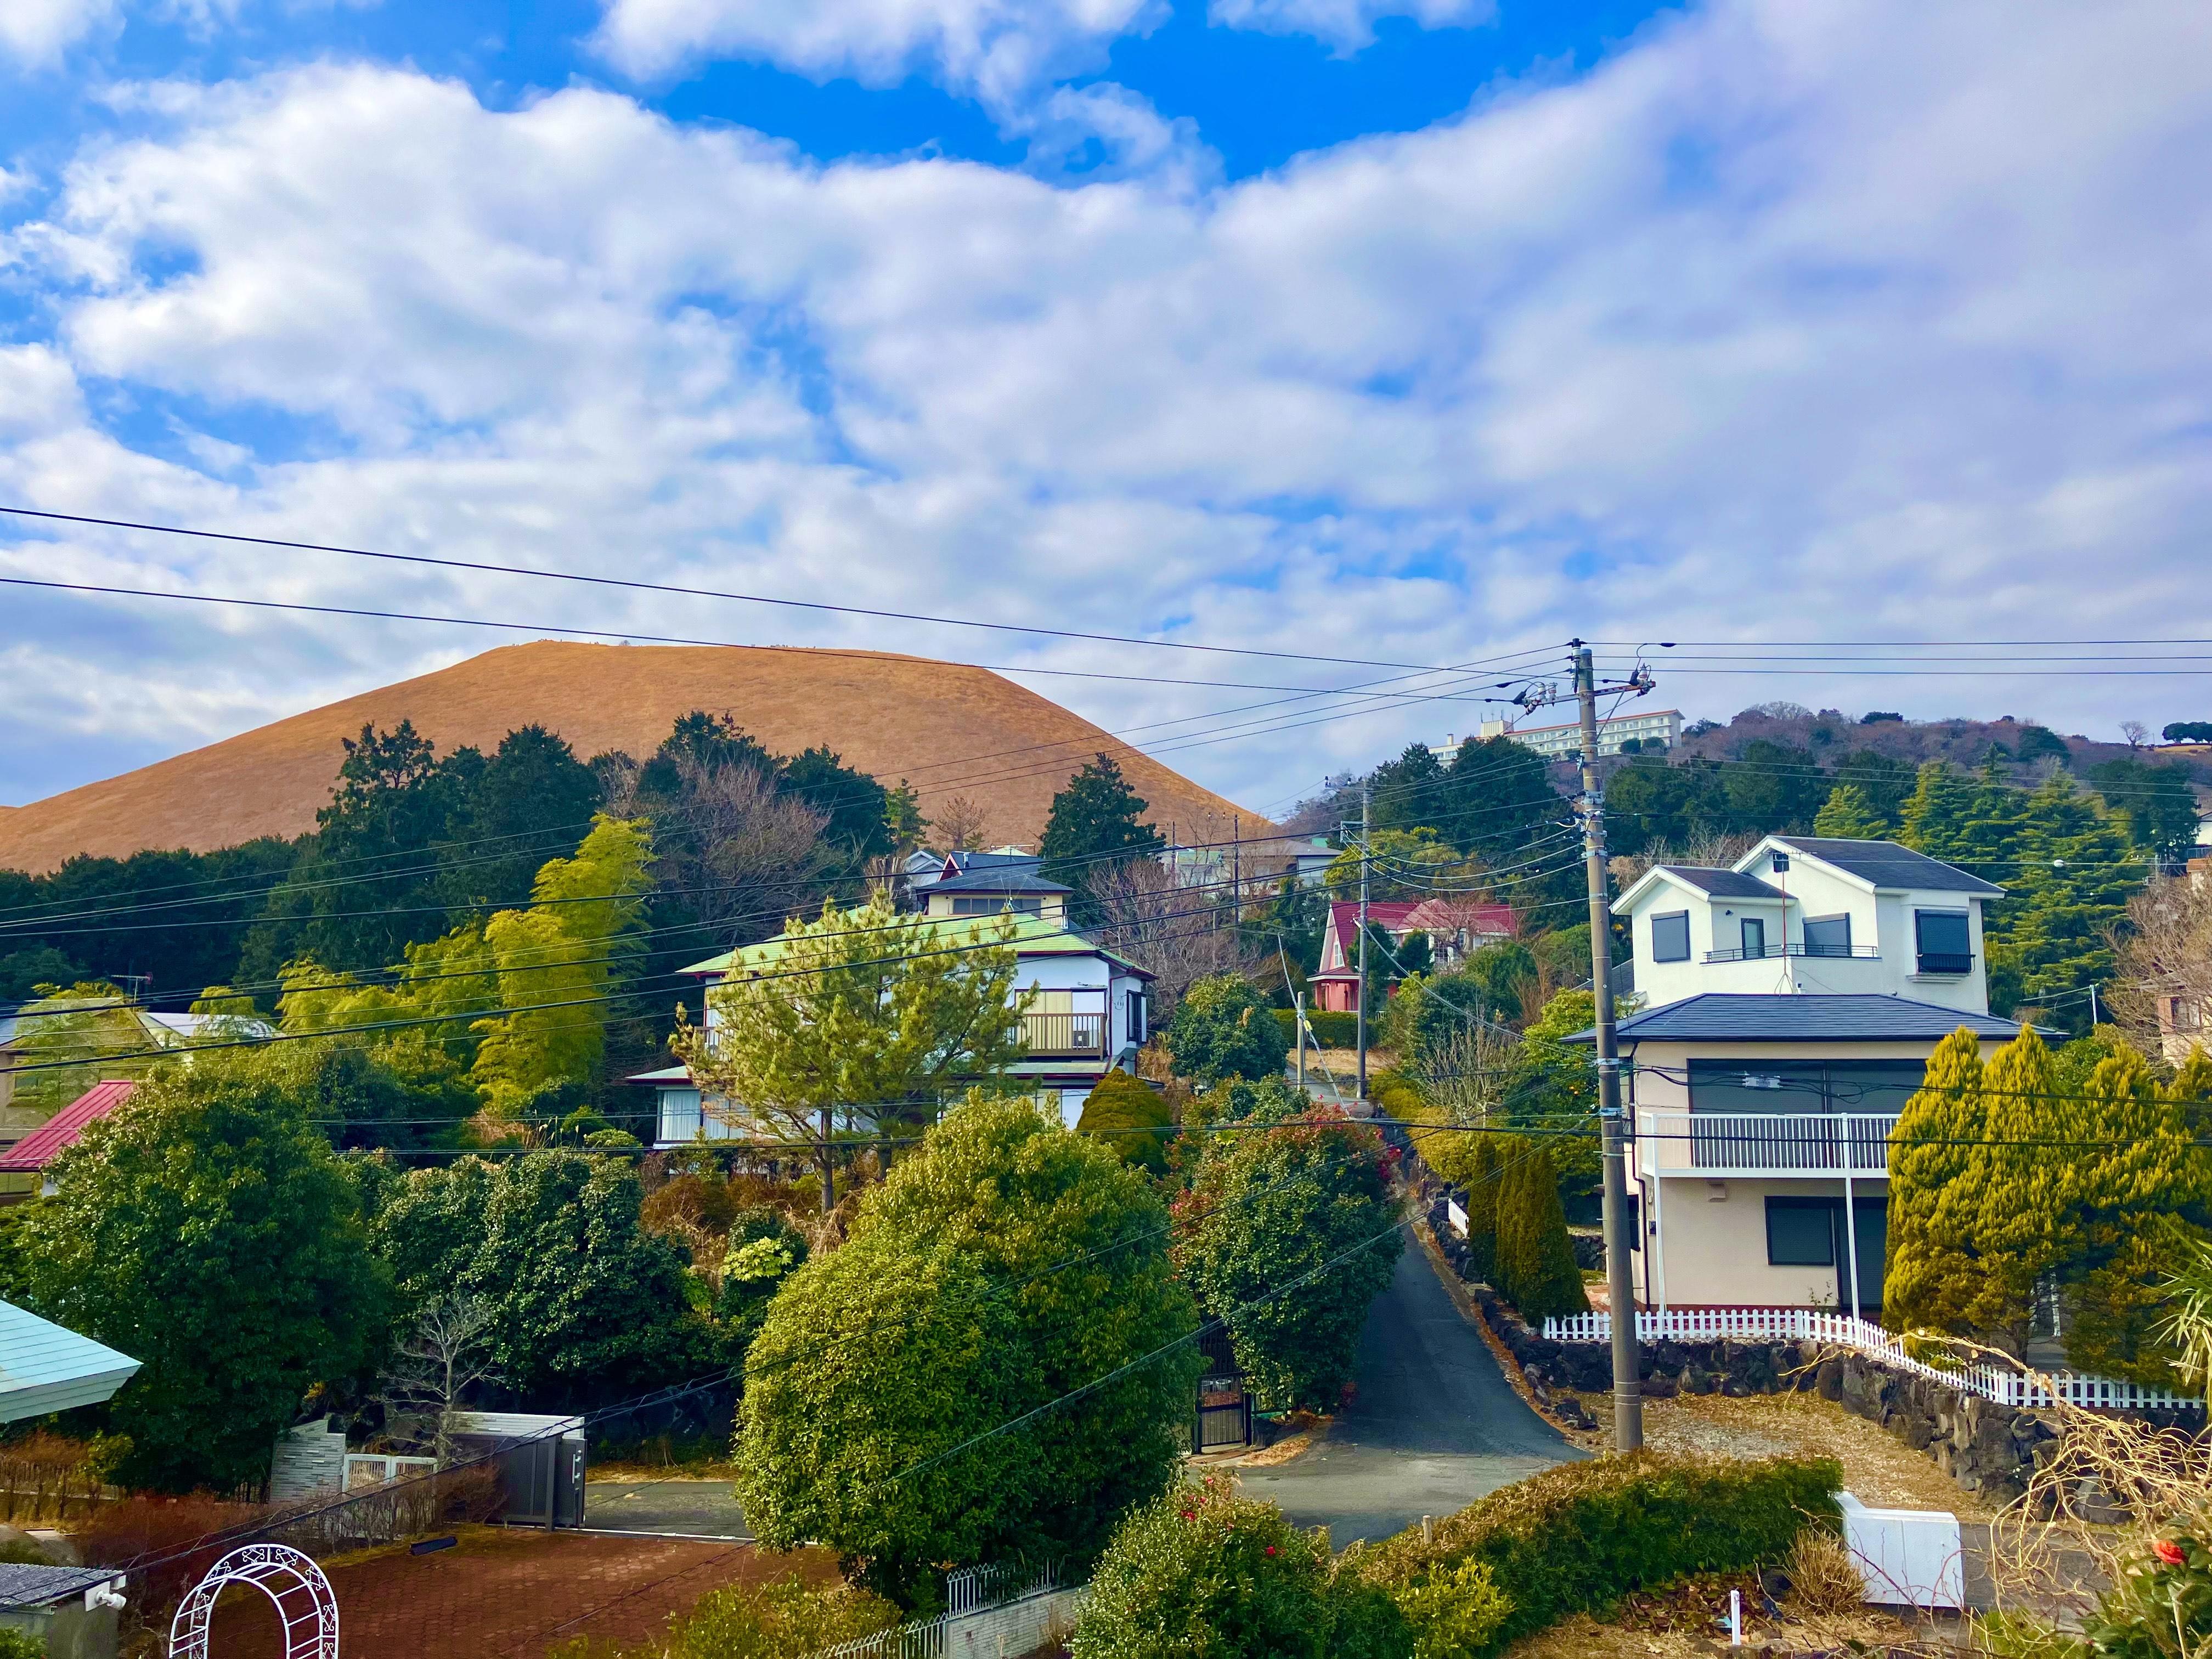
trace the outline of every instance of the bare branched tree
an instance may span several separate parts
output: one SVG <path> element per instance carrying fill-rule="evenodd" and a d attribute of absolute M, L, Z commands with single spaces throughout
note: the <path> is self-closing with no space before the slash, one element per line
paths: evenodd
<path fill-rule="evenodd" d="M 2119 729 L 2131 749 L 2142 749 L 2148 743 L 2151 735 L 2149 727 L 2143 721 L 2130 720 L 2121 722 Z"/>
<path fill-rule="evenodd" d="M 1101 944 L 1155 975 L 1150 994 L 1152 1024 L 1163 1028 L 1191 985 L 1200 977 L 1224 972 L 1249 973 L 1261 964 L 1265 953 L 1251 950 L 1241 937 L 1233 906 L 1218 901 L 1218 889 L 1198 872 L 1179 872 L 1153 860 L 1139 859 L 1103 865 L 1090 876 L 1088 885 L 1103 921 L 1097 934 Z"/>
<path fill-rule="evenodd" d="M 987 847 L 989 831 L 987 815 L 981 805 L 966 795 L 953 795 L 940 805 L 932 823 L 934 841 L 951 851 L 975 851 Z"/>
<path fill-rule="evenodd" d="M 2115 1023 L 2138 1048 L 2179 1063 L 2194 1043 L 2212 1048 L 2212 874 L 2195 871 L 2183 877 L 2157 878 L 2129 902 L 2125 922 L 2111 933 L 2116 970 L 2106 999 Z"/>
<path fill-rule="evenodd" d="M 1618 889 L 1624 889 L 1655 865 L 1668 864 L 1695 867 L 1728 867 L 1759 842 L 1759 836 L 1749 834 L 1725 835 L 1709 831 L 1693 835 L 1678 846 L 1662 838 L 1650 842 L 1642 853 L 1615 856 L 1608 860 L 1608 867 Z"/>
<path fill-rule="evenodd" d="M 1502 1107 L 1507 1076 L 1521 1045 L 1512 1031 L 1488 1019 L 1467 1021 L 1460 1029 L 1425 1048 L 1418 1063 L 1419 1087 L 1425 1098 L 1447 1114 L 1449 1122 L 1464 1125 L 1487 1125 Z"/>
<path fill-rule="evenodd" d="M 696 888 L 695 902 L 702 919 L 712 924 L 761 907 L 757 887 L 774 884 L 785 896 L 821 874 L 835 861 L 835 852 L 822 837 L 829 818 L 798 798 L 779 791 L 774 778 L 758 768 L 743 763 L 703 765 L 688 757 L 679 763 L 682 793 L 668 811 L 677 820 L 680 842 L 695 850 L 696 869 L 682 872 L 685 884 Z"/>
<path fill-rule="evenodd" d="M 429 1420 L 434 1437 L 436 1455 L 442 1463 L 450 1455 L 453 1418 L 471 1389 L 504 1381 L 492 1361 L 493 1305 L 483 1298 L 465 1293 L 436 1298 L 422 1310 L 411 1332 L 399 1341 L 386 1371 L 380 1396 L 392 1416 Z"/>

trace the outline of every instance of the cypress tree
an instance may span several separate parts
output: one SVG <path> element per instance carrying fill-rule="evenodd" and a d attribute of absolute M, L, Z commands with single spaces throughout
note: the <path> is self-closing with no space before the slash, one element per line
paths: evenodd
<path fill-rule="evenodd" d="M 1498 1164 L 1497 1137 L 1486 1133 L 1472 1136 L 1475 1143 L 1469 1155 L 1466 1205 L 1471 1277 L 1497 1288 L 1497 1253 L 1498 1212 Z"/>
<path fill-rule="evenodd" d="M 2063 773 L 2056 773 L 2027 799 L 2020 866 L 2008 877 L 2014 893 L 2005 902 L 2004 933 L 2021 973 L 2021 994 L 2026 1001 L 2063 995 L 2109 978 L 2114 966 L 2106 932 L 2124 918 L 2126 902 L 2146 874 L 2125 822 Z"/>
<path fill-rule="evenodd" d="M 1831 793 L 1814 819 L 1814 833 L 1818 836 L 1846 839 L 1886 839 L 1890 833 L 1890 823 L 1878 811 L 1865 789 L 1854 783 L 1840 783 Z"/>
<path fill-rule="evenodd" d="M 1557 1174 L 1547 1152 L 1516 1139 L 1516 1150 L 1504 1170 L 1498 1190 L 1498 1286 L 1529 1324 L 1537 1325 L 1547 1317 L 1588 1311 L 1589 1306 L 1559 1199 Z"/>
<path fill-rule="evenodd" d="M 1892 1136 L 1883 1320 L 1894 1331 L 1923 1327 L 1948 1330 L 1966 1330 L 1965 1304 L 1979 1267 L 1971 1247 L 1974 1220 L 1956 1200 L 1973 1148 L 1962 1143 L 1987 1138 L 1979 1041 L 1964 1028 L 1942 1040 L 1929 1057 L 1922 1087 L 1905 1103 Z M 1930 769 L 1923 768 L 1918 800 L 1927 793 Z"/>
<path fill-rule="evenodd" d="M 1938 860 L 1956 861 L 1970 856 L 1972 849 L 1966 830 L 1974 811 L 1975 787 L 1965 776 L 1946 761 L 1929 761 L 1919 768 L 1914 791 L 1904 804 L 1899 839 L 1907 846 Z"/>

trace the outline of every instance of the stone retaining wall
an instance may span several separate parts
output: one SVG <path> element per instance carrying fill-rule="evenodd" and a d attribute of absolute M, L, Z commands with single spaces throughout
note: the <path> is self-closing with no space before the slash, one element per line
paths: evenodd
<path fill-rule="evenodd" d="M 1640 1344 L 1639 1376 L 1646 1397 L 1666 1399 L 1682 1393 L 1747 1396 L 1789 1392 L 1815 1392 L 1925 1453 L 1963 1488 L 2000 1504 L 2021 1494 L 2039 1462 L 2053 1455 L 2058 1432 L 2041 1411 L 2010 1407 L 1918 1374 L 1899 1371 L 1857 1352 L 1837 1352 L 1810 1342 L 1720 1341 Z M 1564 1391 L 1605 1392 L 1613 1387 L 1611 1353 L 1607 1344 L 1553 1341 L 1534 1332 L 1489 1287 L 1470 1283 L 1468 1292 L 1492 1331 L 1517 1362 L 1539 1403 L 1573 1427 L 1595 1426 L 1577 1401 Z M 1464 1279 L 1469 1264 L 1467 1246 L 1449 1231 L 1439 1197 L 1428 1218 L 1441 1251 Z M 2142 1414 L 2150 1421 L 2203 1428 L 2202 1410 Z"/>

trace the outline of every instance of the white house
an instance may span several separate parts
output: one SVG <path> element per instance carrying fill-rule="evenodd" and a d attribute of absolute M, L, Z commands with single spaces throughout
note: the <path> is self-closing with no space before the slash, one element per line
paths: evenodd
<path fill-rule="evenodd" d="M 1987 1012 L 1981 908 L 2002 889 L 1894 843 L 1771 836 L 1729 868 L 1656 866 L 1623 893 L 1616 909 L 1629 920 L 1640 1009 L 1617 1028 L 1634 1132 L 1631 1166 L 1638 1217 L 1634 1276 L 1644 1306 L 1851 1308 L 1878 1316 L 1886 1241 L 1887 1139 L 1936 1043 L 1962 1027 L 1975 1032 L 1986 1057 L 2021 1028 Z"/>
<path fill-rule="evenodd" d="M 908 891 L 914 907 L 932 918 L 992 916 L 1005 911 L 1064 923 L 1071 887 L 1046 879 L 1041 873 L 1041 860 L 1016 848 L 988 852 L 955 851 L 945 854 L 918 854 L 908 860 L 906 870 Z"/>
<path fill-rule="evenodd" d="M 1015 988 L 1025 1053 L 1012 1073 L 1059 1109 L 1064 1122 L 1073 1127 L 1092 1086 L 1118 1064 L 1133 1071 L 1134 1054 L 1149 1035 L 1146 998 L 1152 974 L 1067 928 L 1060 920 L 1017 911 L 1011 919 L 1017 961 Z M 678 1066 L 632 1077 L 629 1082 L 656 1088 L 658 1103 L 657 1147 L 748 1137 L 740 1113 L 707 1101 L 686 1068 Z M 736 970 L 769 969 L 787 947 L 776 939 L 703 961 L 683 970 L 708 985 L 706 1026 L 711 1036 L 720 1023 L 711 988 Z M 935 948 L 952 949 L 992 938 L 996 917 L 939 915 L 932 912 L 924 927 Z"/>

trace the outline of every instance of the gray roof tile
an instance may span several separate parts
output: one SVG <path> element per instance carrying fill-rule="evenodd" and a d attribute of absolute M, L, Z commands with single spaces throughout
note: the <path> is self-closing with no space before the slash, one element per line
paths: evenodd
<path fill-rule="evenodd" d="M 2018 1022 L 1885 994 L 1707 994 L 1673 1002 L 1622 1021 L 1616 1029 L 1620 1041 L 1788 1042 L 1937 1041 L 1964 1026 L 1985 1037 L 2008 1041 L 2021 1030 Z M 1585 1030 L 1567 1040 L 1578 1042 L 1593 1041 L 1594 1032 Z"/>
<path fill-rule="evenodd" d="M 1776 843 L 1818 859 L 1881 888 L 1930 890 L 2001 896 L 2005 890 L 1954 866 L 1891 842 L 1776 836 Z"/>
<path fill-rule="evenodd" d="M 1723 868 L 1669 865 L 1656 866 L 1687 882 L 1713 896 L 1756 898 L 1779 900 L 1785 896 L 1778 890 L 1749 875 Z"/>

